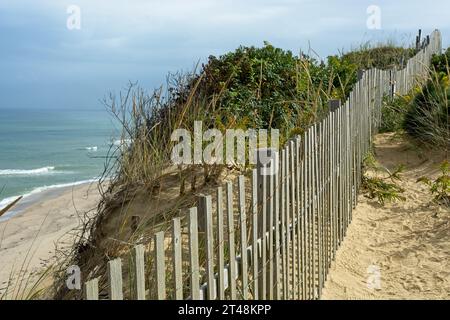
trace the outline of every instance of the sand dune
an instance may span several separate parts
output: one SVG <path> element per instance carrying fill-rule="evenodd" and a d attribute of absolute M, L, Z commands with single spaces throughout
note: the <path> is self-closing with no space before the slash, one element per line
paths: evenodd
<path fill-rule="evenodd" d="M 443 152 L 420 150 L 389 133 L 375 137 L 377 160 L 390 170 L 400 163 L 406 164 L 406 168 L 401 185 L 405 190 L 406 201 L 388 204 L 383 207 L 363 196 L 359 196 L 359 203 L 354 213 L 353 221 L 348 230 L 347 236 L 338 252 L 336 260 L 328 278 L 322 299 L 450 299 L 450 209 L 433 203 L 427 187 L 415 181 L 423 175 L 434 177 L 437 175 L 440 162 L 445 158 Z"/>

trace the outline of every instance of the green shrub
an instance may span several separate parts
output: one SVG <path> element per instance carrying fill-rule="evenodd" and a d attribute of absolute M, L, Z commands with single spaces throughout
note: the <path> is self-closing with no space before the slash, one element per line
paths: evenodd
<path fill-rule="evenodd" d="M 434 200 L 440 203 L 444 204 L 448 206 L 450 205 L 450 163 L 446 160 L 441 164 L 440 168 L 441 174 L 438 178 L 433 181 L 427 177 L 422 177 L 416 181 L 421 182 L 427 185 L 432 195 L 434 195 Z"/>
<path fill-rule="evenodd" d="M 431 66 L 432 64 L 432 69 L 439 73 L 449 74 L 448 73 L 450 57 L 450 48 L 448 48 L 445 52 L 444 54 L 439 55 L 435 55 L 432 57 Z"/>
<path fill-rule="evenodd" d="M 357 81 L 357 72 L 359 68 L 356 64 L 350 62 L 342 57 L 336 56 L 329 56 L 328 59 L 328 68 L 333 71 L 332 84 L 334 88 L 333 94 L 333 98 L 338 99 L 345 101 L 353 88 L 354 85 Z"/>
<path fill-rule="evenodd" d="M 379 131 L 381 133 L 391 132 L 395 132 L 399 131 L 403 129 L 404 122 L 404 118 L 405 114 L 408 109 L 408 101 L 407 97 L 399 96 L 392 100 L 386 96 L 383 100 L 381 112 L 382 114 L 382 119 Z"/>
<path fill-rule="evenodd" d="M 298 57 L 293 55 L 291 51 L 285 51 L 275 47 L 266 42 L 262 48 L 250 47 L 240 47 L 236 50 L 218 57 L 210 56 L 208 61 L 201 70 L 201 80 L 198 91 L 209 99 L 216 99 L 221 111 L 221 122 L 243 123 L 247 126 L 284 129 L 286 133 L 297 127 L 306 127 L 313 119 L 324 113 L 331 90 L 328 85 L 331 73 L 328 67 L 309 57 Z"/>
<path fill-rule="evenodd" d="M 363 191 L 369 199 L 376 199 L 379 204 L 383 205 L 387 202 L 391 202 L 400 200 L 405 201 L 405 197 L 401 195 L 405 190 L 398 185 L 398 182 L 402 180 L 400 176 L 404 169 L 404 165 L 399 165 L 392 173 L 386 168 L 380 166 L 376 161 L 373 154 L 369 153 L 364 160 L 364 170 L 366 171 L 369 169 L 373 170 L 377 175 L 375 176 L 371 176 L 364 174 L 362 178 L 362 189 Z M 386 177 L 381 177 L 379 173 L 383 173 Z"/>

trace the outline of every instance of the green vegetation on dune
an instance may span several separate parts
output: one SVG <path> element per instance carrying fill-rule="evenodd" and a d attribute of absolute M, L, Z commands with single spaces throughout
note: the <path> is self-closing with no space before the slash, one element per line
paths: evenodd
<path fill-rule="evenodd" d="M 395 132 L 403 130 L 404 126 L 404 118 L 408 108 L 407 106 L 409 102 L 410 98 L 409 96 L 398 96 L 393 99 L 390 97 L 384 97 L 381 111 L 382 115 L 382 119 L 379 131 L 381 133 L 391 132 Z"/>
<path fill-rule="evenodd" d="M 346 99 L 357 79 L 358 70 L 374 68 L 386 69 L 398 65 L 402 61 L 408 59 L 414 54 L 415 50 L 396 47 L 386 47 L 368 48 L 338 56 L 329 56 L 326 64 L 308 56 L 295 56 L 291 52 L 276 48 L 266 42 L 262 48 L 250 47 L 241 47 L 234 51 L 218 57 L 211 56 L 201 72 L 202 78 L 199 90 L 205 92 L 208 97 L 220 96 L 219 102 L 225 115 L 231 115 L 236 119 L 244 119 L 254 126 L 279 128 L 300 126 L 305 124 L 297 118 L 299 114 L 306 115 L 312 111 L 314 117 L 321 115 L 326 107 L 328 99 L 333 98 Z"/>
<path fill-rule="evenodd" d="M 449 111 L 450 89 L 449 77 L 450 75 L 448 64 L 450 56 L 450 49 L 448 49 L 445 54 L 433 57 L 429 80 L 424 87 L 419 90 L 412 100 L 405 118 L 404 126 L 408 134 L 420 141 L 429 144 L 440 146 L 448 147 L 450 143 L 449 128 Z"/>
<path fill-rule="evenodd" d="M 266 42 L 262 48 L 250 47 L 241 47 L 234 51 L 219 57 L 211 56 L 201 72 L 203 76 L 200 89 L 205 91 L 209 98 L 219 96 L 218 102 L 224 122 L 244 122 L 249 126 L 259 128 L 289 128 L 301 125 L 298 120 L 299 113 L 317 112 L 322 109 L 330 92 L 328 88 L 330 73 L 325 66 L 308 57 L 300 58 L 287 51 L 276 48 Z"/>
<path fill-rule="evenodd" d="M 433 180 L 427 177 L 421 177 L 416 181 L 423 183 L 429 187 L 430 193 L 434 196 L 434 200 L 438 203 L 443 204 L 450 207 L 450 164 L 448 160 L 445 160 L 440 167 L 440 174 L 437 178 Z"/>
<path fill-rule="evenodd" d="M 384 69 L 390 69 L 400 67 L 400 68 L 412 57 L 417 53 L 417 49 L 397 47 L 392 45 L 387 45 L 372 48 L 368 47 L 347 53 L 341 56 L 341 60 L 345 61 L 350 64 L 355 65 L 360 69 L 369 69 L 373 68 Z"/>
<path fill-rule="evenodd" d="M 446 48 L 448 49 L 442 54 L 433 56 L 432 61 L 432 66 L 436 72 L 443 74 L 448 74 L 450 57 L 450 48 Z"/>
<path fill-rule="evenodd" d="M 218 57 L 210 56 L 198 75 L 193 78 L 188 86 L 190 94 L 185 94 L 185 99 L 181 102 L 186 103 L 192 95 L 204 97 L 207 101 L 215 105 L 215 115 L 225 127 L 227 124 L 261 128 L 277 128 L 289 135 L 290 130 L 299 131 L 326 113 L 328 100 L 334 98 L 345 100 L 356 82 L 358 70 L 376 67 L 382 69 L 395 65 L 414 54 L 415 50 L 393 47 L 382 47 L 362 49 L 342 55 L 329 56 L 326 64 L 308 55 L 298 56 L 265 42 L 263 47 L 240 47 L 234 51 Z"/>
<path fill-rule="evenodd" d="M 393 100 L 385 99 L 382 111 L 382 125 L 381 132 L 392 132 L 400 130 L 404 130 L 418 142 L 434 146 L 449 147 L 450 141 L 449 122 L 450 124 L 449 111 L 450 89 L 449 77 L 450 79 L 450 70 L 448 64 L 450 57 L 450 48 L 444 54 L 433 57 L 428 77 L 423 87 L 418 85 L 412 92 L 405 96 L 398 96 Z"/>

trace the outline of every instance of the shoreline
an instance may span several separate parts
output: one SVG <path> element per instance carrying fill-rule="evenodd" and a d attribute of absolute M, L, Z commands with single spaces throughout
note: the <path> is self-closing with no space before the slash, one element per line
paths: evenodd
<path fill-rule="evenodd" d="M 0 298 L 8 286 L 8 295 L 14 296 L 21 293 L 10 292 L 17 284 L 16 280 L 30 282 L 28 286 L 33 286 L 33 279 L 37 279 L 41 273 L 57 262 L 61 253 L 68 253 L 79 233 L 77 229 L 80 225 L 80 217 L 85 213 L 96 208 L 101 198 L 98 189 L 98 181 L 81 183 L 77 185 L 54 188 L 38 193 L 37 197 L 28 197 L 27 202 L 16 206 L 12 209 L 15 213 L 8 212 L 9 217 L 0 221 L 0 256 L 2 257 L 0 265 Z M 51 273 L 47 276 L 51 277 Z"/>
<path fill-rule="evenodd" d="M 80 186 L 89 185 L 93 184 L 98 185 L 98 178 L 96 179 L 83 180 L 70 183 L 57 184 L 48 186 L 44 186 L 38 187 L 27 193 L 20 195 L 11 196 L 0 200 L 0 210 L 6 208 L 10 203 L 14 202 L 17 198 L 22 197 L 22 199 L 3 214 L 0 218 L 0 223 L 10 219 L 15 216 L 21 214 L 28 209 L 34 205 L 40 202 L 55 198 L 68 191 L 72 189 Z"/>

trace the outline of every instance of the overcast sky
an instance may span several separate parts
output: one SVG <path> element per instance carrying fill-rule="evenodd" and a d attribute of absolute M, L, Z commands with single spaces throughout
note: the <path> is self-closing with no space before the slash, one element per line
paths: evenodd
<path fill-rule="evenodd" d="M 262 46 L 264 39 L 276 46 L 298 53 L 300 49 L 307 50 L 309 45 L 322 57 L 355 47 L 368 41 L 389 40 L 404 45 L 412 43 L 418 28 L 422 28 L 426 34 L 438 27 L 443 33 L 444 47 L 448 46 L 450 38 L 450 0 L 421 1 L 417 0 L 380 1 L 350 0 L 325 1 L 320 0 L 78 0 L 0 0 L 0 107 L 21 108 L 94 108 L 100 106 L 99 100 L 110 91 L 117 92 L 130 81 L 138 81 L 145 88 L 152 89 L 163 83 L 168 72 L 192 69 L 196 61 L 204 61 L 210 54 L 219 55 L 242 45 Z M 373 4 L 380 8 L 381 29 L 374 30 L 367 27 L 368 14 L 366 9 Z M 73 4 L 80 8 L 80 29 L 69 29 L 66 21 L 74 16 L 66 10 Z"/>

